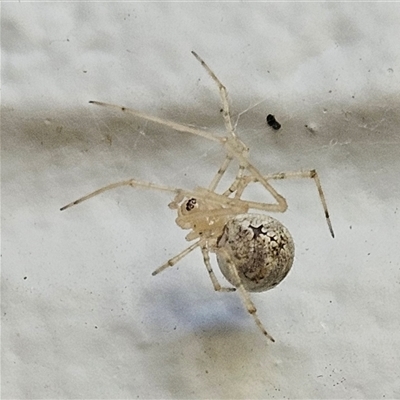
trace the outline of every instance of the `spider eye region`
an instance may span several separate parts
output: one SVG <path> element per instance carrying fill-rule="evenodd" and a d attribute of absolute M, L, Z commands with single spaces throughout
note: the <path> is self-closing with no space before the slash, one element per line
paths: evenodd
<path fill-rule="evenodd" d="M 194 198 L 189 199 L 186 203 L 186 207 L 185 205 L 186 211 L 190 211 L 194 209 L 196 207 L 198 207 L 197 200 Z"/>

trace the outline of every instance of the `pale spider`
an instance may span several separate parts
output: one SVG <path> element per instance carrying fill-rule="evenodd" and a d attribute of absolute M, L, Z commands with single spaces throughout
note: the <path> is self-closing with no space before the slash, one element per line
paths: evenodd
<path fill-rule="evenodd" d="M 289 272 L 294 258 L 294 243 L 289 231 L 277 220 L 264 214 L 249 213 L 249 208 L 269 212 L 285 212 L 287 208 L 286 200 L 270 185 L 269 180 L 292 178 L 312 178 L 317 188 L 331 235 L 334 235 L 325 199 L 317 172 L 313 170 L 307 171 L 285 172 L 263 175 L 248 160 L 249 149 L 236 135 L 235 128 L 232 124 L 226 88 L 208 66 L 196 53 L 192 53 L 218 86 L 222 103 L 222 113 L 228 136 L 222 137 L 202 130 L 146 114 L 136 110 L 96 101 L 88 102 L 99 105 L 120 110 L 140 118 L 160 124 L 181 132 L 195 134 L 222 145 L 226 152 L 226 156 L 219 169 L 207 188 L 198 187 L 193 190 L 188 190 L 132 179 L 111 184 L 97 190 L 61 208 L 64 210 L 108 190 L 123 186 L 139 187 L 175 193 L 174 199 L 168 206 L 177 211 L 176 224 L 183 229 L 192 230 L 186 237 L 187 241 L 197 240 L 193 244 L 169 260 L 151 274 L 156 275 L 165 269 L 174 265 L 197 247 L 202 251 L 203 259 L 215 291 L 231 291 L 238 290 L 247 309 L 265 336 L 273 341 L 256 314 L 256 308 L 250 298 L 249 292 L 258 292 L 270 289 L 279 284 Z M 277 200 L 274 204 L 242 200 L 241 195 L 250 182 L 258 182 Z M 230 187 L 220 195 L 215 191 L 223 175 L 234 158 L 238 161 L 239 167 L 235 178 Z M 218 263 L 223 275 L 234 287 L 221 287 L 212 269 L 209 255 L 210 251 L 216 253 Z"/>

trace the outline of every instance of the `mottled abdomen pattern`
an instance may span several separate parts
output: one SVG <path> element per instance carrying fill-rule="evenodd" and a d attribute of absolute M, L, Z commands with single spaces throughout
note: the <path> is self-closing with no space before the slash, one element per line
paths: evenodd
<path fill-rule="evenodd" d="M 218 240 L 216 252 L 219 265 L 224 276 L 234 287 L 239 285 L 231 271 L 231 264 L 228 259 L 234 264 L 239 275 L 241 282 L 247 291 L 254 292 L 259 292 L 271 289 L 280 283 L 288 273 L 293 263 L 294 257 L 294 242 L 288 230 L 277 220 L 269 216 L 260 214 L 240 214 L 226 223 L 222 236 Z"/>

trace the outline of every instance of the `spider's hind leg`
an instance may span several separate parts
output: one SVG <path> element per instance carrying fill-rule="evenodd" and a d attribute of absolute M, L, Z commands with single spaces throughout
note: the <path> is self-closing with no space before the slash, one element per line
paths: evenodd
<path fill-rule="evenodd" d="M 213 271 L 211 264 L 209 255 L 209 251 L 205 244 L 201 248 L 203 256 L 204 263 L 206 267 L 213 285 L 215 291 L 224 292 L 231 292 L 237 290 L 233 287 L 222 287 L 218 281 Z"/>
<path fill-rule="evenodd" d="M 236 268 L 227 251 L 220 248 L 219 250 L 223 256 L 226 260 L 229 267 L 231 277 L 233 278 L 236 287 L 249 314 L 251 314 L 256 324 L 262 332 L 267 338 L 273 342 L 275 342 L 274 338 L 269 334 L 263 325 L 257 314 L 257 310 L 242 282 Z"/>

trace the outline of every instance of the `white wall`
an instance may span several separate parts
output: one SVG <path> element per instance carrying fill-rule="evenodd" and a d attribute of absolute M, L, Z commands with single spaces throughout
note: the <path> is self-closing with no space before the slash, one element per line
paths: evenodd
<path fill-rule="evenodd" d="M 400 4 L 390 3 L 2 3 L 2 398 L 57 398 L 399 398 L 400 339 L 398 317 L 400 303 L 399 234 L 399 32 Z M 197 50 L 230 91 L 233 116 L 260 102 L 239 118 L 238 133 L 251 150 L 250 159 L 264 173 L 316 168 L 320 175 L 337 237 L 330 238 L 313 182 L 283 181 L 275 185 L 288 200 L 289 210 L 278 217 L 290 230 L 297 246 L 294 268 L 282 284 L 270 292 L 252 295 L 261 319 L 277 343 L 271 344 L 261 335 L 236 294 L 214 293 L 198 250 L 158 277 L 150 272 L 186 246 L 185 233 L 174 224 L 175 214 L 167 206 L 172 197 L 162 193 L 121 188 L 60 213 L 59 207 L 105 184 L 132 177 L 189 189 L 209 183 L 224 155 L 216 144 L 88 104 L 88 100 L 100 100 L 132 107 L 152 114 L 223 134 L 218 93 L 213 83 L 189 51 Z M 265 126 L 266 114 L 273 113 L 283 125 L 278 133 Z M 260 200 L 263 191 L 251 195 Z"/>

